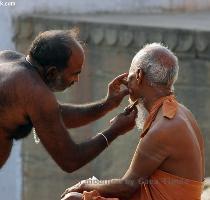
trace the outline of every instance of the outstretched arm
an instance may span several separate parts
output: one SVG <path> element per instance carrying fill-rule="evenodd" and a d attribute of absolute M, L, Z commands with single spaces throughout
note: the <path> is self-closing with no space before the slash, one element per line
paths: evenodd
<path fill-rule="evenodd" d="M 127 78 L 127 73 L 120 75 L 113 80 L 108 86 L 108 93 L 106 97 L 100 101 L 88 104 L 81 105 L 65 104 L 60 104 L 59 106 L 61 113 L 62 118 L 66 127 L 69 128 L 74 128 L 85 125 L 100 118 L 110 111 L 117 107 L 121 102 L 124 97 L 129 93 L 127 88 L 122 90 L 120 88 L 121 85 L 127 85 L 127 83 L 125 80 L 126 76 Z"/>
<path fill-rule="evenodd" d="M 29 101 L 28 110 L 28 114 L 42 143 L 47 151 L 55 161 L 64 171 L 68 172 L 72 172 L 79 168 L 83 166 L 94 158 L 107 147 L 107 143 L 105 137 L 107 138 L 109 144 L 117 137 L 122 134 L 128 131 L 134 127 L 135 123 L 136 112 L 132 112 L 128 115 L 121 114 L 118 117 L 123 125 L 113 123 L 109 129 L 103 131 L 104 136 L 100 134 L 92 138 L 87 141 L 80 144 L 76 144 L 70 137 L 66 128 L 62 120 L 57 102 L 53 94 L 47 90 L 43 90 L 43 88 L 33 89 L 33 95 L 43 97 L 36 100 L 36 102 L 32 101 Z"/>

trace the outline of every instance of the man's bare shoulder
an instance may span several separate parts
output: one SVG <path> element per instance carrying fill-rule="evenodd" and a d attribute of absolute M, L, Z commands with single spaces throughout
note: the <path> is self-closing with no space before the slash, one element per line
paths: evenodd
<path fill-rule="evenodd" d="M 27 96 L 27 103 L 30 107 L 34 107 L 36 110 L 36 107 L 42 108 L 46 108 L 46 109 L 53 105 L 53 106 L 57 106 L 57 102 L 56 98 L 54 94 L 40 77 L 35 77 L 31 75 L 28 77 L 27 83 L 29 84 L 27 86 L 23 86 L 27 91 L 24 95 L 26 98 Z"/>
<path fill-rule="evenodd" d="M 41 96 L 42 93 L 48 93 L 49 91 L 48 87 L 47 86 L 36 71 L 33 69 L 28 68 L 26 64 L 22 59 L 18 59 L 13 62 L 6 62 L 0 63 L 0 92 L 5 95 L 9 98 L 15 98 L 14 102 L 23 99 L 27 99 L 31 96 L 36 92 L 40 93 Z M 12 94 L 11 92 L 7 91 L 12 91 Z"/>
<path fill-rule="evenodd" d="M 151 137 L 156 137 L 159 139 L 167 140 L 170 138 L 176 137 L 180 134 L 181 134 L 187 130 L 189 126 L 189 124 L 191 125 L 195 121 L 192 114 L 189 109 L 187 109 L 184 105 L 180 104 L 179 104 L 176 115 L 175 114 L 174 118 L 170 119 L 167 118 L 162 115 L 162 110 L 160 110 L 155 120 L 152 125 L 152 126 L 148 132 L 148 135 Z"/>
<path fill-rule="evenodd" d="M 6 63 L 5 66 L 8 65 L 6 68 L 11 72 L 7 74 L 8 78 L 7 85 L 15 91 L 17 100 L 20 102 L 23 107 L 24 108 L 28 107 L 36 109 L 37 107 L 39 108 L 44 107 L 48 108 L 51 105 L 56 105 L 56 99 L 54 94 L 53 93 L 42 79 L 37 71 L 33 69 L 28 68 L 22 61 L 16 61 L 18 62 L 10 63 Z M 0 73 L 1 75 L 1 70 Z"/>
<path fill-rule="evenodd" d="M 59 105 L 55 96 L 53 92 L 43 83 L 38 83 L 35 85 L 31 85 L 26 88 L 30 91 L 29 95 L 25 94 L 25 96 L 27 99 L 25 102 L 25 110 L 28 116 L 29 114 L 30 118 L 37 119 L 37 120 L 42 117 L 47 115 L 50 116 L 50 115 L 53 116 L 58 113 L 59 109 Z"/>

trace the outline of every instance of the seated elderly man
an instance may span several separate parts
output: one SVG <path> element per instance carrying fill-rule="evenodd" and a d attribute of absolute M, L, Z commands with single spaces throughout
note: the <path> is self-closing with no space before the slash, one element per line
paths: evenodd
<path fill-rule="evenodd" d="M 131 64 L 128 79 L 128 85 L 131 101 L 139 100 L 137 124 L 140 129 L 143 124 L 143 129 L 141 133 L 141 138 L 138 145 L 129 168 L 123 178 L 97 182 L 83 181 L 65 191 L 62 198 L 66 200 L 75 199 L 98 199 L 111 198 L 128 199 L 151 200 L 197 200 L 201 198 L 204 176 L 204 143 L 201 132 L 195 119 L 191 112 L 183 105 L 177 102 L 176 98 L 173 92 L 173 86 L 177 78 L 179 68 L 177 58 L 169 49 L 157 43 L 147 45 L 136 54 Z"/>

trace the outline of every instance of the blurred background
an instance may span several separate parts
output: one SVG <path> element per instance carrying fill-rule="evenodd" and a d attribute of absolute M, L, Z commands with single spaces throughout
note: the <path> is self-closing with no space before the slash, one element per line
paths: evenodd
<path fill-rule="evenodd" d="M 175 89 L 178 100 L 185 105 L 192 111 L 199 123 L 205 139 L 206 151 L 206 176 L 210 176 L 210 47 L 210 0 L 108 0 L 104 1 L 92 0 L 85 0 L 81 1 L 75 0 L 35 0 L 0 1 L 0 50 L 15 50 L 25 53 L 31 42 L 39 32 L 52 29 L 69 29 L 73 27 L 79 27 L 81 39 L 85 43 L 86 59 L 85 68 L 80 78 L 80 82 L 65 92 L 56 94 L 59 101 L 77 103 L 85 103 L 101 99 L 106 95 L 108 82 L 121 73 L 128 71 L 132 58 L 139 49 L 147 43 L 156 42 L 161 42 L 169 47 L 178 56 L 180 63 L 180 73 Z M 15 142 L 9 160 L 0 171 L 0 199 L 9 200 L 29 200 L 42 199 L 57 200 L 65 189 L 78 181 L 94 176 L 100 179 L 115 178 L 122 176 L 128 167 L 139 140 L 139 131 L 135 129 L 131 133 L 117 139 L 109 148 L 93 161 L 76 172 L 69 174 L 61 171 L 47 153 L 41 144 L 35 145 L 32 134 L 20 142 Z M 70 130 L 72 136 L 77 143 L 83 141 L 109 126 L 109 120 L 124 108 L 128 103 L 126 98 L 119 108 L 100 120 L 82 128 Z"/>

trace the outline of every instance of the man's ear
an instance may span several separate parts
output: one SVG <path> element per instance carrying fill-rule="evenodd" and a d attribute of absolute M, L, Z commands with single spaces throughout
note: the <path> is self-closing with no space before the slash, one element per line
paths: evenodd
<path fill-rule="evenodd" d="M 142 69 L 137 69 L 136 74 L 136 78 L 139 85 L 142 81 L 143 75 L 143 73 Z"/>
<path fill-rule="evenodd" d="M 58 71 L 56 67 L 55 66 L 52 66 L 48 67 L 48 68 L 46 72 L 46 76 L 48 80 L 55 80 L 59 72 Z"/>

